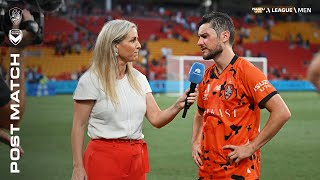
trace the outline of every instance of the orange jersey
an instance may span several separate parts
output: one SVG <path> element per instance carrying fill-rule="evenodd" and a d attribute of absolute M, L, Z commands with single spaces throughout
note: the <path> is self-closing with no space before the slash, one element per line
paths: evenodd
<path fill-rule="evenodd" d="M 202 156 L 203 167 L 199 168 L 199 180 L 216 179 L 230 180 L 235 179 L 259 179 L 260 171 L 260 151 L 255 152 L 252 157 L 242 160 L 237 167 L 228 161 L 227 156 L 232 151 L 228 149 L 224 150 L 221 148 L 226 145 L 243 145 L 253 140 L 259 134 L 260 118 L 260 108 L 264 108 L 265 103 L 274 95 L 278 92 L 269 82 L 266 77 L 261 71 L 248 61 L 235 55 L 228 66 L 224 70 L 220 75 L 215 65 L 211 66 L 206 70 L 203 81 L 199 84 L 198 91 L 198 108 L 204 112 L 203 133 L 201 145 L 203 155 Z"/>

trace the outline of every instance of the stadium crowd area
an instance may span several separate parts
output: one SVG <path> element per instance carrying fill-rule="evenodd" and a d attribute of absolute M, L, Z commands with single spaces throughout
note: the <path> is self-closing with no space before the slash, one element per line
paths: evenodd
<path fill-rule="evenodd" d="M 137 23 L 139 32 L 139 39 L 142 45 L 139 61 L 134 65 L 138 70 L 147 75 L 149 80 L 166 80 L 166 55 L 191 55 L 202 56 L 197 43 L 197 23 L 200 19 L 203 12 L 180 7 L 176 8 L 152 5 L 147 6 L 130 3 L 116 4 L 112 11 L 106 11 L 94 1 L 86 0 L 77 1 L 66 1 L 66 5 L 57 13 L 45 16 L 45 33 L 43 45 L 31 46 L 24 52 L 27 82 L 36 83 L 42 80 L 77 80 L 90 64 L 92 52 L 97 34 L 105 22 L 114 19 L 122 18 Z M 268 79 L 297 80 L 305 78 L 307 68 L 313 56 L 320 48 L 319 21 L 312 21 L 300 14 L 281 13 L 275 14 L 256 14 L 252 12 L 247 14 L 232 14 L 236 30 L 236 40 L 233 48 L 238 55 L 248 57 L 266 57 L 268 61 Z M 5 75 L 8 71 L 9 55 L 7 47 L 1 47 L 0 72 Z"/>

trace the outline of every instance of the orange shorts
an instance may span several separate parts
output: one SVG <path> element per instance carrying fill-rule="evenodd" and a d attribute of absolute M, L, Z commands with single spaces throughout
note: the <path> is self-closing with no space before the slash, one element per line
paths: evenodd
<path fill-rule="evenodd" d="M 93 140 L 90 140 L 84 154 L 84 166 L 89 180 L 104 180 L 108 179 L 113 180 L 146 180 L 146 173 L 149 172 L 149 167 L 147 145 L 144 140 L 134 140 L 104 139 L 97 139 Z"/>

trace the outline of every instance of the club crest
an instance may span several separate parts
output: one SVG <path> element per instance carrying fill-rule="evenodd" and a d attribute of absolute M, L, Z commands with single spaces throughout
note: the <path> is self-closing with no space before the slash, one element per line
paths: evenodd
<path fill-rule="evenodd" d="M 21 42 L 23 35 L 22 31 L 18 29 L 11 29 L 13 30 L 9 30 L 9 38 L 10 42 L 14 45 L 17 45 Z"/>
<path fill-rule="evenodd" d="M 19 25 L 20 21 L 21 23 L 22 17 L 22 10 L 20 8 L 14 7 L 15 8 L 11 8 L 9 11 L 9 15 L 11 22 L 15 25 Z"/>
<path fill-rule="evenodd" d="M 234 86 L 231 84 L 227 84 L 225 87 L 225 99 L 228 100 L 231 96 L 234 90 Z"/>

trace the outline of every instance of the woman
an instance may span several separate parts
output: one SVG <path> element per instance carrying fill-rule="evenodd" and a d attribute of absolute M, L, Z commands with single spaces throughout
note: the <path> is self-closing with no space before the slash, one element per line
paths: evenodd
<path fill-rule="evenodd" d="M 92 180 L 116 180 L 120 179 L 137 180 L 142 180 L 146 179 L 146 174 L 149 170 L 148 155 L 146 144 L 143 140 L 144 136 L 142 133 L 142 121 L 145 116 L 154 127 L 160 128 L 172 121 L 177 114 L 184 106 L 184 102 L 186 98 L 191 105 L 196 100 L 196 93 L 191 93 L 188 99 L 186 94 L 188 90 L 177 100 L 175 104 L 165 110 L 161 111 L 153 97 L 151 89 L 145 76 L 133 68 L 132 63 L 138 59 L 138 53 L 141 46 L 138 40 L 137 28 L 135 24 L 125 20 L 114 20 L 105 24 L 98 36 L 94 51 L 93 63 L 89 69 L 80 79 L 77 87 L 74 93 L 74 113 L 72 133 L 73 171 L 72 180 L 79 180 L 87 179 Z M 88 121 L 88 134 L 91 139 L 83 155 L 82 155 L 84 135 L 84 130 Z"/>

